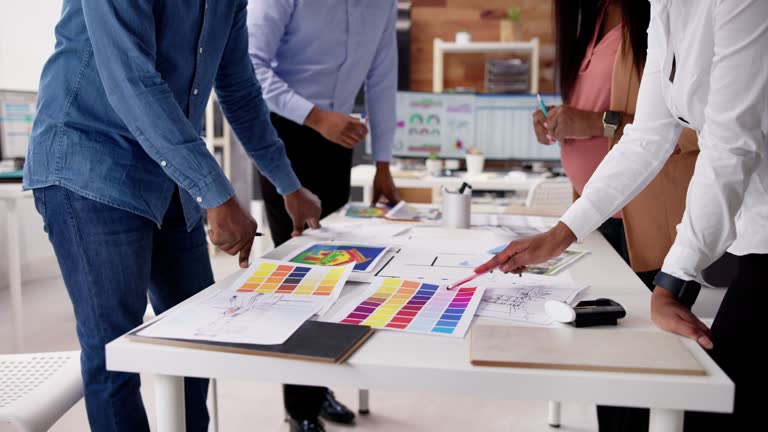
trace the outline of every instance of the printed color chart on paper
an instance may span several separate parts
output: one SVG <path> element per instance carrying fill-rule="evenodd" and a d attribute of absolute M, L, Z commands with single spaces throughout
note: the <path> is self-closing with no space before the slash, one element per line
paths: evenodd
<path fill-rule="evenodd" d="M 348 267 L 336 267 L 320 268 L 313 266 L 308 266 L 272 263 L 262 261 L 246 281 L 236 289 L 240 292 L 252 292 L 266 294 L 289 294 L 323 296 L 330 296 L 338 285 L 348 271 Z"/>
<path fill-rule="evenodd" d="M 460 337 L 464 337 L 482 297 L 483 288 L 475 287 L 465 287 L 450 291 L 443 287 L 434 284 L 391 278 L 383 278 L 374 283 L 366 293 L 364 300 L 356 303 L 355 307 L 340 315 L 340 323 L 371 326 L 375 328 Z"/>

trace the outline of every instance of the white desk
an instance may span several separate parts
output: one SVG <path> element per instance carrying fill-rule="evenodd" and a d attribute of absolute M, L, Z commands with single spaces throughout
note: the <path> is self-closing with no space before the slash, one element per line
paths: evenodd
<path fill-rule="evenodd" d="M 164 432 L 184 431 L 183 376 L 203 377 L 326 386 L 336 386 L 429 393 L 469 395 L 481 398 L 532 400 L 551 400 L 652 408 L 651 432 L 681 432 L 684 410 L 731 412 L 735 386 L 700 347 L 687 340 L 687 345 L 706 370 L 708 375 L 703 377 L 511 368 L 479 367 L 470 365 L 470 338 L 454 339 L 384 331 L 377 331 L 345 364 L 336 365 L 181 348 L 130 341 L 122 337 L 107 345 L 106 356 L 108 370 L 156 374 L 158 430 Z M 590 329 L 585 331 L 621 331 L 625 329 L 651 329 L 649 292 L 599 234 L 593 234 L 581 245 L 592 253 L 569 269 L 574 279 L 591 283 L 589 298 L 605 296 L 619 301 L 629 311 L 619 328 Z M 279 259 L 310 239 L 296 238 L 268 254 L 267 258 Z M 218 283 L 224 285 L 233 281 L 239 272 Z M 484 317 L 478 322 L 489 322 Z"/>
<path fill-rule="evenodd" d="M 531 189 L 534 184 L 542 178 L 542 174 L 523 174 L 513 177 L 499 177 L 487 172 L 475 177 L 435 177 L 427 175 L 425 170 L 422 176 L 415 177 L 411 176 L 405 177 L 399 175 L 400 171 L 394 168 L 392 172 L 395 186 L 399 188 L 417 188 L 433 190 L 433 197 L 439 196 L 440 187 L 457 188 L 465 181 L 472 185 L 475 190 L 511 192 L 526 192 Z M 351 169 L 351 187 L 363 187 L 363 203 L 370 203 L 373 197 L 373 181 L 376 168 L 372 165 L 357 165 Z"/>
<path fill-rule="evenodd" d="M 21 256 L 19 230 L 19 208 L 18 201 L 32 197 L 32 191 L 22 191 L 20 183 L 0 183 L 0 201 L 5 205 L 7 217 L 7 242 L 6 246 L 8 257 L 8 277 L 11 305 L 12 325 L 14 332 L 14 350 L 20 353 L 23 349 L 23 333 L 21 279 Z"/>

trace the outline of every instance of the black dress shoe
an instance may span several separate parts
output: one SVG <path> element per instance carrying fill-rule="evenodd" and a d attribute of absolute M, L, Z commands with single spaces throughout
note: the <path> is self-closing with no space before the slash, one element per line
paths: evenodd
<path fill-rule="evenodd" d="M 324 400 L 321 407 L 320 416 L 325 419 L 332 422 L 344 424 L 352 424 L 355 419 L 355 413 L 338 401 L 331 390 L 326 390 L 325 400 Z"/>
<path fill-rule="evenodd" d="M 291 417 L 288 421 L 290 425 L 290 432 L 325 432 L 324 426 L 320 420 L 316 418 L 312 420 L 296 420 Z"/>

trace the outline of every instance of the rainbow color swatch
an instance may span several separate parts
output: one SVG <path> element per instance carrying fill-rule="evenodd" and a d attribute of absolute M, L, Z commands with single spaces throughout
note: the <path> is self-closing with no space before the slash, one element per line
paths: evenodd
<path fill-rule="evenodd" d="M 483 289 L 478 287 L 465 287 L 449 291 L 444 287 L 433 284 L 394 278 L 385 278 L 372 285 L 364 300 L 360 302 L 352 309 L 343 314 L 340 323 L 370 326 L 374 328 L 463 337 L 469 326 L 482 297 Z"/>
<path fill-rule="evenodd" d="M 376 207 L 363 206 L 357 205 L 348 205 L 345 215 L 346 217 L 357 218 L 380 218 L 385 216 L 388 211 L 388 209 Z"/>
<path fill-rule="evenodd" d="M 299 264 L 307 264 L 323 266 L 339 266 L 353 264 L 355 271 L 367 271 L 372 270 L 375 265 L 385 253 L 388 249 L 387 247 L 358 245 L 336 244 L 315 244 L 306 248 L 288 261 Z"/>
<path fill-rule="evenodd" d="M 289 294 L 323 296 L 331 296 L 336 288 L 342 286 L 350 269 L 346 267 L 325 267 L 305 266 L 268 262 L 261 262 L 247 279 L 237 288 L 237 292 L 251 292 L 267 294 Z"/>

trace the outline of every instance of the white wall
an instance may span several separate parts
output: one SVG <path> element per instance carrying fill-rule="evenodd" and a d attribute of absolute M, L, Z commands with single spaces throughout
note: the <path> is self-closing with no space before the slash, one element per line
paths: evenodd
<path fill-rule="evenodd" d="M 0 0 L 0 89 L 23 90 L 37 90 L 39 78 L 43 65 L 52 51 L 55 43 L 54 28 L 60 14 L 62 0 Z M 40 278 L 55 273 L 54 254 L 45 234 L 42 229 L 42 220 L 35 210 L 31 198 L 20 204 L 20 236 L 22 244 L 22 276 L 24 280 Z M 4 206 L 0 205 L 0 289 L 7 287 L 7 274 L 8 259 L 6 250 L 7 238 L 6 228 L 7 222 Z"/>
<path fill-rule="evenodd" d="M 54 27 L 60 15 L 62 4 L 62 0 L 0 0 L 0 89 L 27 90 L 37 90 L 41 70 L 44 63 L 53 50 L 55 42 Z"/>

